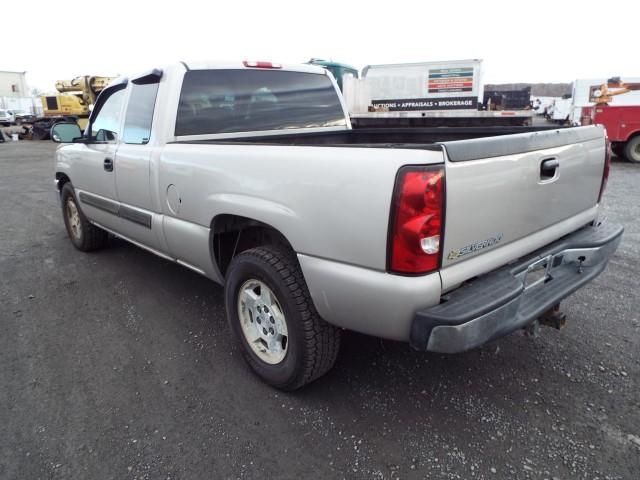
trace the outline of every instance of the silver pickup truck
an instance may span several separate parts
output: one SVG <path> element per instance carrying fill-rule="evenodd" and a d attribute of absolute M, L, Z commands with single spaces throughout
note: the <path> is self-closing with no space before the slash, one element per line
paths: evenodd
<path fill-rule="evenodd" d="M 335 80 L 325 70 L 309 65 L 284 66 L 266 62 L 177 64 L 115 81 L 100 94 L 84 134 L 75 124 L 57 124 L 51 138 L 62 143 L 56 151 L 55 179 L 68 235 L 78 250 L 89 251 L 106 246 L 111 233 L 224 285 L 227 318 L 251 368 L 265 381 L 281 389 L 296 389 L 329 371 L 337 357 L 342 328 L 409 343 L 418 350 L 449 353 L 465 351 L 543 319 L 557 318 L 559 302 L 602 272 L 621 240 L 622 228 L 599 223 L 598 213 L 609 170 L 610 150 L 602 127 L 558 129 L 515 128 L 352 129 Z"/>

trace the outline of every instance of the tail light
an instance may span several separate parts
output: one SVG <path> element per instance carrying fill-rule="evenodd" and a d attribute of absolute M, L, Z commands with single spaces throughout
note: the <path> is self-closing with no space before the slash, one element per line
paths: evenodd
<path fill-rule="evenodd" d="M 409 166 L 401 168 L 397 177 L 392 206 L 389 237 L 389 270 L 396 273 L 415 274 L 424 274 L 438 269 L 440 262 L 440 252 L 444 211 L 444 167 Z"/>
<path fill-rule="evenodd" d="M 592 125 L 594 123 L 593 120 L 593 108 L 591 107 L 582 107 L 581 112 L 581 125 L 584 126 Z"/>
<path fill-rule="evenodd" d="M 598 199 L 598 203 L 600 203 L 602 199 L 603 194 L 606 188 L 610 170 L 610 166 L 612 158 L 612 152 L 611 143 L 606 136 L 605 138 L 606 146 L 605 160 L 603 172 L 599 194 Z"/>

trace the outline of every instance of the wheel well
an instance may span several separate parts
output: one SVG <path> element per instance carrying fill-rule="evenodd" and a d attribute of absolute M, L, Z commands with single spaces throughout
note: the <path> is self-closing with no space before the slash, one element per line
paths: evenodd
<path fill-rule="evenodd" d="M 64 173 L 60 172 L 56 172 L 55 177 L 57 181 L 57 188 L 60 193 L 64 185 L 68 182 L 70 182 L 70 178 Z"/>
<path fill-rule="evenodd" d="M 634 138 L 640 136 L 640 130 L 638 130 L 629 134 L 629 135 L 624 143 L 625 143 L 632 140 Z"/>
<path fill-rule="evenodd" d="M 280 245 L 292 250 L 292 246 L 283 234 L 275 228 L 265 223 L 249 218 L 237 215 L 223 214 L 214 218 L 211 225 L 212 255 L 222 275 L 224 276 L 232 259 L 241 252 L 263 245 Z"/>

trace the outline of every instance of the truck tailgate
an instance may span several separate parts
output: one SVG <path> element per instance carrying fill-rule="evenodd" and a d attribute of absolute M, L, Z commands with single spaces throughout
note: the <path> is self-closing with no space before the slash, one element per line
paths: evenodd
<path fill-rule="evenodd" d="M 446 170 L 446 212 L 441 273 L 445 290 L 467 279 L 497 267 L 528 253 L 586 224 L 595 218 L 606 153 L 605 136 L 602 127 L 592 126 L 449 142 L 443 142 L 447 155 Z M 456 272 L 447 276 L 447 270 Z"/>

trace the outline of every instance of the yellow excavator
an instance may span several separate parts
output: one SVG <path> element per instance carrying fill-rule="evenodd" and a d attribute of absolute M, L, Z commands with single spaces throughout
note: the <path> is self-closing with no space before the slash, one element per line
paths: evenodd
<path fill-rule="evenodd" d="M 622 81 L 620 77 L 614 77 L 607 80 L 607 82 L 602 84 L 602 85 L 590 87 L 590 101 L 598 105 L 606 105 L 613 100 L 613 97 L 633 91 L 640 90 L 640 83 L 627 83 Z"/>
<path fill-rule="evenodd" d="M 114 77 L 94 76 L 81 76 L 68 80 L 58 80 L 54 86 L 59 94 L 41 97 L 44 115 L 33 122 L 31 130 L 31 137 L 37 140 L 49 138 L 51 127 L 57 123 L 64 121 L 75 121 L 84 130 L 90 114 L 90 106 L 94 104 L 99 93 L 112 81 Z"/>

